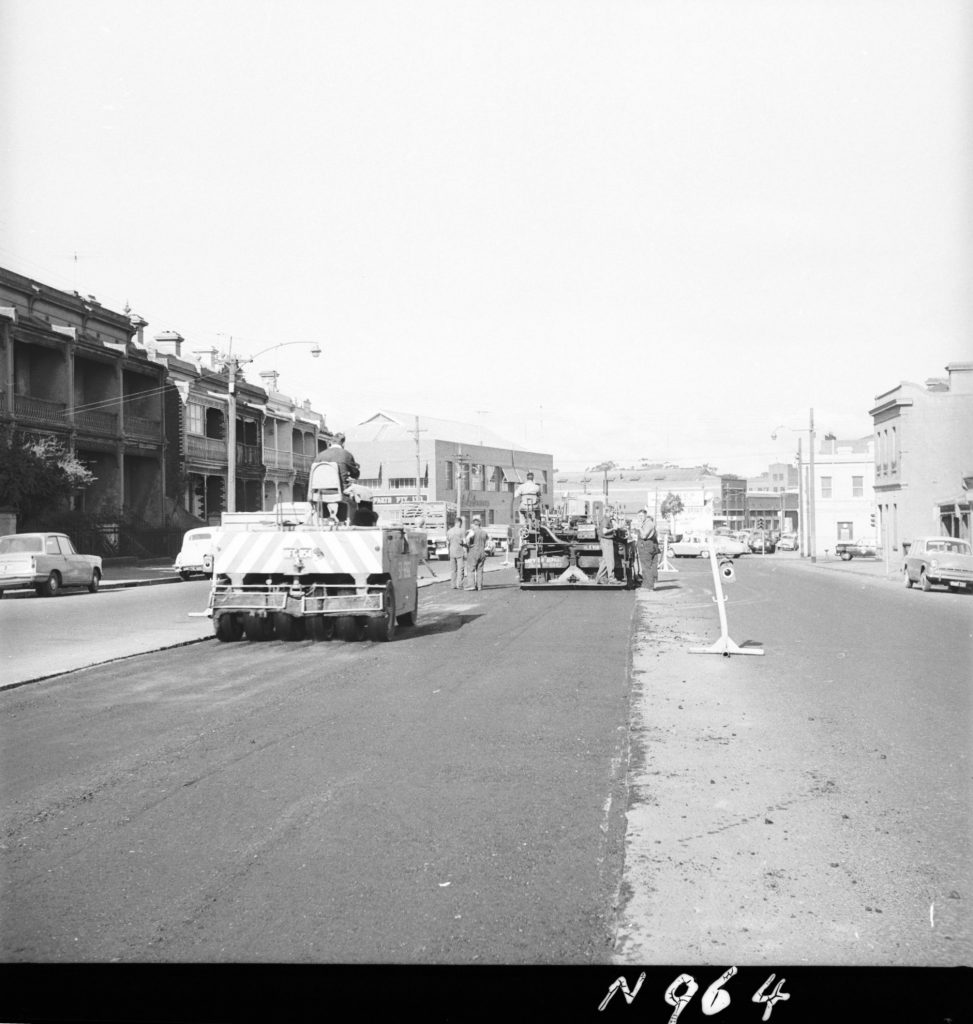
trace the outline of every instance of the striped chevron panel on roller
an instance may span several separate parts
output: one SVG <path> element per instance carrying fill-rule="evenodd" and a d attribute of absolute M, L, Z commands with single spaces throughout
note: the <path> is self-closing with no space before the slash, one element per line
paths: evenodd
<path fill-rule="evenodd" d="M 358 575 L 383 572 L 383 534 L 381 530 L 339 530 L 335 531 L 226 531 L 221 535 L 215 559 L 215 570 L 218 574 L 283 573 L 290 575 L 344 573 Z"/>

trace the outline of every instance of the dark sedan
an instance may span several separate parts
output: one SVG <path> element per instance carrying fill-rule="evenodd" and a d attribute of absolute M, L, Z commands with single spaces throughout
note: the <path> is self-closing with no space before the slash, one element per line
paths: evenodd
<path fill-rule="evenodd" d="M 774 553 L 776 549 L 776 543 L 775 539 L 771 534 L 760 532 L 756 532 L 750 535 L 748 545 L 751 553 L 768 554 Z"/>

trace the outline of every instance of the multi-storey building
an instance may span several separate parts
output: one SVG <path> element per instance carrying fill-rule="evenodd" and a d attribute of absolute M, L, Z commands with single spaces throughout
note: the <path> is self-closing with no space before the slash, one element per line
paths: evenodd
<path fill-rule="evenodd" d="M 0 267 L 0 419 L 15 429 L 59 438 L 66 449 L 91 470 L 96 480 L 75 498 L 76 509 L 108 517 L 126 515 L 153 527 L 162 524 L 165 471 L 164 372 L 140 346 L 144 320 L 104 308 L 93 296 L 61 291 Z"/>
<path fill-rule="evenodd" d="M 947 378 L 931 378 L 921 385 L 905 381 L 877 397 L 870 412 L 874 426 L 874 457 L 875 491 L 883 548 L 887 556 L 898 551 L 915 536 L 940 533 L 970 537 L 970 481 L 973 476 L 973 362 L 953 362 L 946 367 Z"/>
<path fill-rule="evenodd" d="M 229 370 L 213 348 L 194 353 L 197 358 L 191 362 L 183 351 L 185 340 L 177 331 L 167 331 L 157 335 L 148 346 L 153 359 L 165 366 L 169 385 L 167 401 L 171 456 L 167 502 L 171 519 L 184 527 L 192 521 L 217 522 L 228 507 L 230 412 L 231 403 Z M 322 415 L 311 410 L 309 401 L 300 405 L 277 391 L 278 375 L 274 372 L 262 375 L 271 390 L 250 383 L 238 371 L 234 380 L 233 397 L 235 447 L 234 476 L 235 510 L 256 511 L 271 508 L 277 501 L 305 500 L 310 465 L 318 449 L 326 447 L 329 436 Z"/>
<path fill-rule="evenodd" d="M 841 440 L 829 434 L 818 445 L 815 456 L 813 492 L 811 488 L 809 459 L 802 469 L 806 470 L 805 499 L 814 501 L 814 553 L 824 553 L 838 542 L 876 537 L 877 531 L 875 519 L 873 442 L 870 436 L 849 440 Z"/>
<path fill-rule="evenodd" d="M 328 445 L 332 436 L 328 430 L 323 415 L 312 410 L 309 399 L 299 404 L 294 399 L 279 392 L 279 374 L 275 371 L 265 371 L 260 373 L 267 396 L 263 429 L 263 461 L 265 469 L 263 509 L 271 509 L 277 502 L 306 501 L 310 467 L 316 454 Z"/>
<path fill-rule="evenodd" d="M 543 503 L 550 504 L 552 495 L 553 457 L 549 454 L 525 450 L 479 426 L 400 412 L 381 411 L 347 431 L 347 446 L 361 466 L 360 483 L 372 489 L 376 506 L 424 501 L 446 501 L 459 504 L 464 516 L 480 515 L 484 525 L 516 522 L 513 492 L 526 479 L 526 473 L 532 470 L 541 489 Z"/>

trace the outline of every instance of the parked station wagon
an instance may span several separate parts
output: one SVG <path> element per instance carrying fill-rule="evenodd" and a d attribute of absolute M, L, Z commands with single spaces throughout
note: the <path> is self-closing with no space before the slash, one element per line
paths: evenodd
<path fill-rule="evenodd" d="M 915 538 L 908 551 L 903 568 L 905 585 L 910 588 L 917 582 L 924 591 L 930 591 L 933 586 L 945 586 L 949 588 L 965 589 L 968 593 L 973 591 L 973 550 L 968 540 L 944 536 Z"/>
<path fill-rule="evenodd" d="M 55 597 L 63 587 L 85 587 L 92 593 L 98 590 L 102 576 L 102 560 L 100 556 L 80 554 L 75 549 L 69 537 L 63 533 L 40 532 L 0 536 L 0 597 L 5 590 L 32 587 L 39 596 Z"/>

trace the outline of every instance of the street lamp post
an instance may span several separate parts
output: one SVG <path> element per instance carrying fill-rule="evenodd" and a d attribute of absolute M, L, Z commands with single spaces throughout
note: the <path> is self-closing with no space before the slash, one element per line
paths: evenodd
<path fill-rule="evenodd" d="M 312 345 L 311 354 L 315 359 L 320 355 L 322 350 L 316 342 L 306 341 L 285 342 L 270 346 L 247 358 L 242 358 L 232 355 L 232 339 L 231 337 L 229 351 L 222 357 L 228 374 L 228 427 L 227 431 L 228 455 L 226 510 L 230 512 L 236 512 L 236 394 L 235 387 L 237 374 L 241 368 L 267 352 L 292 345 Z"/>
<path fill-rule="evenodd" d="M 791 428 L 780 425 L 772 432 L 771 438 L 776 440 L 779 429 L 788 429 L 798 433 L 798 471 L 800 546 L 802 558 L 806 549 L 812 563 L 816 563 L 815 504 L 815 491 L 814 444 L 815 438 L 814 411 L 811 407 L 808 428 Z M 807 543 L 805 548 L 804 539 L 805 534 L 803 461 L 802 456 L 802 435 L 805 429 L 809 432 L 809 477 L 807 487 Z"/>

